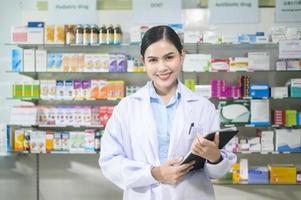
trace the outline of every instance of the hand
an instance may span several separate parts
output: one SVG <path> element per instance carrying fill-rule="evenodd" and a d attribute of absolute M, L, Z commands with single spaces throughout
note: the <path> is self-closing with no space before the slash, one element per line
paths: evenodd
<path fill-rule="evenodd" d="M 219 143 L 219 134 L 216 133 L 214 139 L 214 141 L 211 141 L 199 136 L 196 137 L 193 142 L 191 148 L 193 154 L 200 156 L 206 159 L 210 162 L 212 163 L 216 163 L 220 158 L 221 154 L 219 148 L 218 149 Z"/>
<path fill-rule="evenodd" d="M 179 165 L 182 159 L 177 159 L 175 160 L 169 160 L 167 161 L 163 164 L 157 167 L 152 168 L 151 172 L 153 177 L 158 181 L 162 183 L 171 184 L 175 184 L 179 182 L 183 177 L 186 174 L 192 169 L 195 162 L 196 161 L 192 161 L 188 163 L 181 165 Z"/>

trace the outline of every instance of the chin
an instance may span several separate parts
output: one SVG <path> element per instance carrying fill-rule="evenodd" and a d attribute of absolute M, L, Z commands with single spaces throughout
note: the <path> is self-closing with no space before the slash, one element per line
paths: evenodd
<path fill-rule="evenodd" d="M 172 79 L 164 80 L 164 81 L 159 79 L 158 81 L 158 79 L 154 81 L 155 85 L 160 87 L 161 88 L 169 88 L 175 83 L 176 79 Z"/>

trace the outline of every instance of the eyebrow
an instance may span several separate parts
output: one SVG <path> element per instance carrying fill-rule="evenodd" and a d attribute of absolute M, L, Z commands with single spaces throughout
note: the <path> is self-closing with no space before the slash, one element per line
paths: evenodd
<path fill-rule="evenodd" d="M 170 55 L 175 54 L 174 52 L 170 52 L 166 54 L 162 57 L 166 57 Z M 152 56 L 147 56 L 147 58 L 156 58 L 158 57 Z"/>

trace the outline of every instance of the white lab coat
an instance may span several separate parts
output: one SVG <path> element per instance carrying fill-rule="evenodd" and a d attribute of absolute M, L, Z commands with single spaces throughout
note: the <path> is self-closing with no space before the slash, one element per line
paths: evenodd
<path fill-rule="evenodd" d="M 110 119 L 106 127 L 101 143 L 101 152 L 99 162 L 103 173 L 105 177 L 124 190 L 123 200 L 211 200 L 215 199 L 213 188 L 209 178 L 218 178 L 225 175 L 236 161 L 236 156 L 232 153 L 222 150 L 223 161 L 215 165 L 206 162 L 204 169 L 193 171 L 186 175 L 180 182 L 175 185 L 171 185 L 159 183 L 151 176 L 151 167 L 160 165 L 158 150 L 158 144 L 156 127 L 151 108 L 149 90 L 146 85 L 134 94 L 125 98 L 116 106 Z M 181 99 L 176 111 L 173 127 L 170 136 L 170 143 L 168 153 L 168 160 L 177 158 L 180 156 L 185 156 L 189 151 L 197 132 L 201 133 L 205 133 L 211 130 L 215 130 L 219 128 L 219 120 L 214 105 L 206 99 L 196 95 L 179 82 L 178 84 L 181 94 Z M 188 134 L 190 126 L 193 121 L 194 127 L 190 135 Z"/>

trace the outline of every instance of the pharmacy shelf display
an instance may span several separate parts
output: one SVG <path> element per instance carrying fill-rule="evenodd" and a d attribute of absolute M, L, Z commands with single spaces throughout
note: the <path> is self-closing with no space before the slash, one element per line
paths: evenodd
<path fill-rule="evenodd" d="M 210 99 L 224 116 L 219 116 L 223 126 L 237 126 L 240 131 L 238 137 L 233 140 L 226 148 L 237 153 L 239 159 L 248 160 L 239 164 L 242 169 L 252 168 L 252 166 L 266 166 L 270 164 L 293 164 L 297 168 L 284 168 L 280 175 L 289 171 L 293 170 L 291 178 L 292 184 L 287 184 L 300 186 L 300 173 L 301 161 L 300 157 L 301 147 L 301 125 L 300 105 L 301 90 L 300 86 L 301 80 L 301 69 L 298 59 L 292 60 L 280 60 L 278 55 L 279 53 L 278 44 L 197 44 L 197 54 L 188 55 L 183 67 L 182 79 L 186 80 L 187 86 L 195 90 L 195 92 Z M 231 177 L 226 180 L 214 180 L 213 184 L 236 185 L 254 185 L 253 178 L 261 180 L 262 177 L 255 175 L 260 174 L 266 175 L 265 171 L 256 170 L 248 176 L 250 176 L 251 181 L 239 181 L 235 184 L 235 177 Z M 226 120 L 233 116 L 234 107 L 244 108 L 240 111 L 241 117 L 244 113 L 248 113 L 248 117 L 242 117 L 238 120 Z M 277 184 L 271 183 L 264 177 L 265 185 L 287 185 L 280 180 Z M 233 109 L 227 110 L 233 114 L 223 113 L 234 104 Z M 295 83 L 296 88 L 293 88 Z"/>
<path fill-rule="evenodd" d="M 281 68 L 281 63 L 276 64 L 278 61 L 278 44 L 184 44 L 189 59 L 189 54 L 207 54 L 199 59 L 199 64 L 197 67 L 202 69 L 201 71 L 193 69 L 187 70 L 187 66 L 193 68 L 195 63 L 184 63 L 183 70 L 180 78 L 185 82 L 185 80 L 194 80 L 195 84 L 200 85 L 209 85 L 212 80 L 225 79 L 228 84 L 237 84 L 237 80 L 243 75 L 249 76 L 252 82 L 256 84 L 268 83 L 271 86 L 284 87 L 288 80 L 301 78 L 301 71 L 297 69 L 287 69 Z M 143 86 L 148 79 L 145 73 L 140 73 L 138 69 L 125 72 L 95 72 L 87 71 L 81 72 L 69 70 L 63 71 L 32 70 L 32 71 L 20 70 L 18 73 L 32 78 L 36 80 L 51 79 L 61 80 L 78 79 L 94 79 L 105 78 L 113 80 L 125 80 L 127 85 L 137 86 Z M 114 45 L 89 46 L 37 44 L 18 44 L 18 46 L 26 50 L 34 49 L 39 50 L 44 50 L 48 53 L 59 53 L 80 54 L 84 53 L 88 54 L 92 54 L 96 52 L 104 54 L 108 53 L 118 53 L 122 52 L 137 57 L 139 54 L 139 46 L 130 44 Z M 250 56 L 253 56 L 253 63 L 259 56 L 263 61 L 264 65 L 256 64 L 260 66 L 254 69 L 247 69 L 244 71 L 233 71 L 229 70 L 213 71 L 208 71 L 208 66 L 202 66 L 210 53 L 210 63 L 212 59 L 218 64 L 219 60 L 224 60 L 231 57 L 240 57 L 237 62 L 245 63 L 245 53 L 251 52 Z M 81 100 L 77 101 L 71 100 L 54 100 L 30 99 L 22 99 L 26 101 L 31 101 L 36 105 L 106 105 L 104 104 L 115 105 L 119 100 Z M 258 127 L 267 131 L 273 131 L 280 128 L 301 129 L 299 125 L 290 126 L 274 125 L 271 123 L 268 125 L 243 123 L 245 124 L 223 124 L 226 126 L 238 126 L 241 130 L 239 136 L 256 137 L 255 131 Z M 279 109 L 295 109 L 300 112 L 300 97 L 282 97 L 262 97 L 269 102 L 269 111 Z M 238 152 L 239 157 L 251 156 L 249 163 L 254 161 L 258 162 L 258 158 L 253 158 L 260 156 L 268 157 L 271 162 L 275 159 L 281 158 L 281 162 L 285 164 L 286 160 L 282 155 L 293 157 L 301 155 L 301 154 L 288 152 L 279 152 L 274 149 L 266 152 L 254 152 L 246 151 Z M 219 101 L 240 100 L 259 100 L 255 97 L 212 97 L 211 100 L 215 103 L 218 108 Z M 68 130 L 80 127 L 65 126 L 49 127 L 35 126 L 36 129 L 57 128 Z M 247 127 L 251 133 L 243 133 Z M 133 60 L 135 65 L 139 65 L 138 61 Z M 50 153 L 60 153 L 60 151 L 54 151 Z M 275 140 L 275 134 L 271 142 Z M 62 152 L 64 154 L 71 152 Z M 268 64 L 266 63 L 268 56 Z"/>

